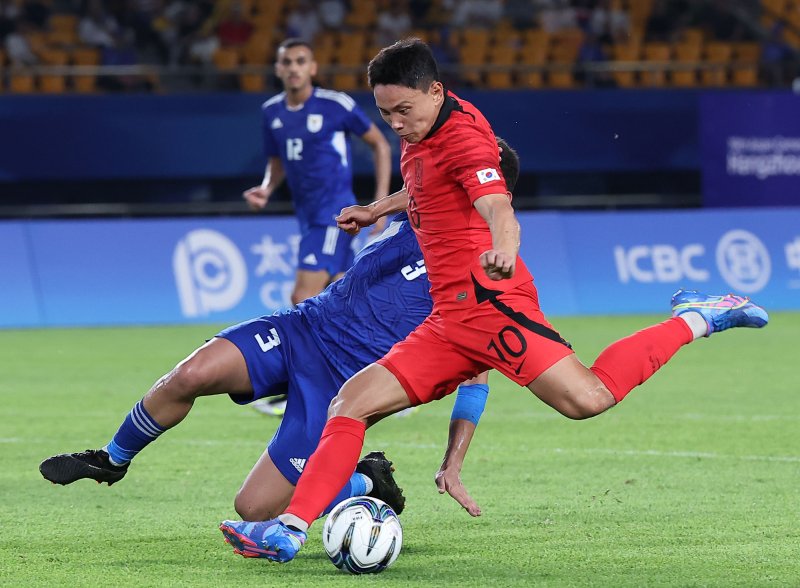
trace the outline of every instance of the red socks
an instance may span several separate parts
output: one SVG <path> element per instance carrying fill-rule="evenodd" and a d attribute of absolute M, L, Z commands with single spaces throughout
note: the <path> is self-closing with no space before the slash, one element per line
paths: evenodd
<path fill-rule="evenodd" d="M 610 345 L 598 357 L 591 369 L 605 385 L 618 403 L 635 387 L 641 384 L 650 377 L 676 353 L 679 348 L 693 340 L 692 331 L 683 319 L 675 317 L 661 323 L 639 331 Z"/>
<path fill-rule="evenodd" d="M 319 445 L 307 463 L 286 512 L 295 515 L 310 525 L 325 509 L 349 480 L 355 469 L 363 447 L 366 425 L 360 421 L 347 417 L 334 417 L 329 419 L 322 433 Z"/>

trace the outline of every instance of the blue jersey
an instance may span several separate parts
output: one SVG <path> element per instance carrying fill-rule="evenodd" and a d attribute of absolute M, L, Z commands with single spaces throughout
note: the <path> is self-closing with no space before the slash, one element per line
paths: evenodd
<path fill-rule="evenodd" d="M 352 267 L 341 279 L 333 283 L 322 293 L 299 304 L 297 308 L 309 325 L 312 334 L 328 363 L 345 379 L 385 355 L 394 344 L 403 339 L 430 314 L 432 307 L 426 270 L 416 237 L 407 220 L 406 214 L 396 216 L 380 236 L 369 244 L 358 254 Z"/>
<path fill-rule="evenodd" d="M 277 157 L 281 159 L 301 230 L 305 234 L 309 226 L 329 226 L 335 224 L 332 219 L 345 207 L 357 203 L 352 188 L 352 165 L 349 138 L 351 134 L 362 136 L 370 129 L 371 121 L 348 94 L 315 87 L 311 97 L 298 109 L 289 109 L 283 92 L 262 105 L 265 154 L 268 158 Z"/>

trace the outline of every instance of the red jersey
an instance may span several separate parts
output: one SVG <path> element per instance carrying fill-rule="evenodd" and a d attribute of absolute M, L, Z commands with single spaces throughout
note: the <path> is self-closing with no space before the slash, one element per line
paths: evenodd
<path fill-rule="evenodd" d="M 488 225 L 472 204 L 485 195 L 507 193 L 505 180 L 500 169 L 498 148 L 493 130 L 483 115 L 471 104 L 448 92 L 436 121 L 428 135 L 420 143 L 411 143 L 401 140 L 401 172 L 409 198 L 408 215 L 419 242 L 428 272 L 435 311 L 457 311 L 469 309 L 477 303 L 473 278 L 486 289 L 499 292 L 507 291 L 532 280 L 531 275 L 518 255 L 514 277 L 494 282 L 487 277 L 479 261 L 480 254 L 492 248 L 492 238 Z"/>

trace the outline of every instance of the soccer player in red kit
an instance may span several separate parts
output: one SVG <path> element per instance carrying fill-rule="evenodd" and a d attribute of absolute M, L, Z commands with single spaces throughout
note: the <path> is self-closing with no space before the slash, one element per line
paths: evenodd
<path fill-rule="evenodd" d="M 390 212 L 406 208 L 424 254 L 434 305 L 430 316 L 404 340 L 394 345 L 387 355 L 348 379 L 332 402 L 319 446 L 308 462 L 287 510 L 276 519 L 263 522 L 223 522 L 220 529 L 238 554 L 284 562 L 292 559 L 305 541 L 307 529 L 348 480 L 360 456 L 366 428 L 388 414 L 451 394 L 460 382 L 493 367 L 569 418 L 582 419 L 598 415 L 622 400 L 635 387 L 646 380 L 682 346 L 702 336 L 733 327 L 763 327 L 769 319 L 765 311 L 745 298 L 733 295 L 711 296 L 681 289 L 672 298 L 673 317 L 616 342 L 606 348 L 588 369 L 542 315 L 531 275 L 518 255 L 520 232 L 501 172 L 494 132 L 477 108 L 444 89 L 430 48 L 418 39 L 407 39 L 384 49 L 369 63 L 368 76 L 381 116 L 402 139 L 401 170 L 405 185 L 402 190 L 370 205 L 345 208 L 337 219 L 341 228 L 354 233 Z M 455 475 L 439 484 L 474 516 L 481 511 Z"/>

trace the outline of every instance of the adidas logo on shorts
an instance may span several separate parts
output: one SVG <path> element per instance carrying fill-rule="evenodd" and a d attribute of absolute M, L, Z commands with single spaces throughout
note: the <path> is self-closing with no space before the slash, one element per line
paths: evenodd
<path fill-rule="evenodd" d="M 298 472 L 302 473 L 307 460 L 304 458 L 289 458 L 290 463 Z"/>

